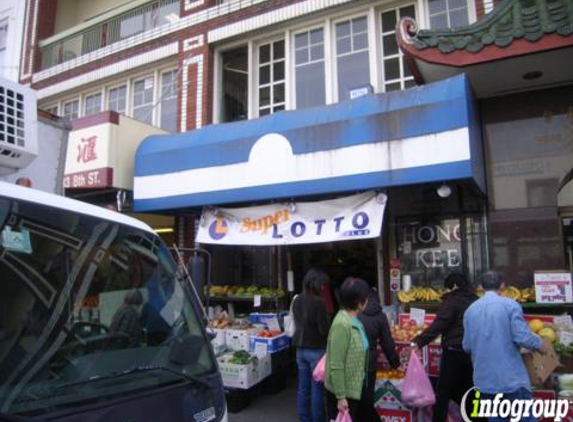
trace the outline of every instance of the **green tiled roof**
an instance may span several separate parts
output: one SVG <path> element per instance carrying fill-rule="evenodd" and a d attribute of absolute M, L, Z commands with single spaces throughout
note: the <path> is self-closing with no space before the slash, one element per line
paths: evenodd
<path fill-rule="evenodd" d="M 545 34 L 558 34 L 562 36 L 570 36 L 573 32 L 573 0 L 504 0 L 488 15 L 484 19 L 466 27 L 438 30 L 420 30 L 412 40 L 416 49 L 437 48 L 443 53 L 450 53 L 457 50 L 465 50 L 472 53 L 477 53 L 486 46 L 494 44 L 501 48 L 508 47 L 515 39 L 524 39 L 531 42 L 539 41 Z"/>

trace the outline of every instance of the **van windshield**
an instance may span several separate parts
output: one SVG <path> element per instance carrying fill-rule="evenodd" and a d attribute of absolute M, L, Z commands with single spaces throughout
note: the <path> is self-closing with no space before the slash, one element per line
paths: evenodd
<path fill-rule="evenodd" d="M 118 396 L 163 385 L 196 379 L 216 371 L 211 350 L 197 312 L 197 304 L 189 299 L 187 281 L 178 276 L 177 267 L 165 246 L 153 233 L 115 222 L 37 204 L 0 197 L 0 412 L 15 414 L 39 414 L 66 406 L 92 402 L 96 399 Z"/>

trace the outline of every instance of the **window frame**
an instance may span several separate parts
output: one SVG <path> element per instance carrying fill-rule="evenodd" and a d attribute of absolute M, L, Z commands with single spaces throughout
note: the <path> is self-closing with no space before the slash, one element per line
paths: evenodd
<path fill-rule="evenodd" d="M 170 99 L 175 99 L 176 109 L 177 111 L 179 108 L 178 100 L 179 96 L 179 90 L 181 89 L 179 80 L 180 74 L 179 70 L 175 67 L 170 68 L 160 69 L 158 72 L 158 79 L 157 88 L 159 92 L 157 102 L 157 122 L 156 126 L 163 129 L 162 125 L 163 111 L 163 101 Z M 163 82 L 163 75 L 168 73 L 172 73 L 175 81 L 175 95 L 168 97 L 164 97 Z M 179 131 L 180 127 L 178 123 L 179 119 L 179 113 L 180 112 L 176 111 L 176 122 L 175 133 Z M 173 79 L 172 81 L 172 85 L 173 87 Z M 170 89 L 172 92 L 172 88 Z"/>
<path fill-rule="evenodd" d="M 105 109 L 103 107 L 104 101 L 104 95 L 101 89 L 98 91 L 92 91 L 87 93 L 82 96 L 83 97 L 82 112 L 82 117 L 90 116 L 101 112 Z M 89 99 L 96 96 L 98 95 L 100 96 L 99 103 L 99 111 L 87 114 L 88 99 Z"/>
<path fill-rule="evenodd" d="M 365 51 L 368 51 L 368 58 L 369 84 L 373 85 L 372 60 L 372 48 L 370 36 L 370 23 L 372 18 L 371 13 L 372 8 L 368 8 L 354 13 L 337 17 L 330 20 L 331 34 L 329 41 L 331 45 L 330 49 L 331 53 L 332 81 L 332 87 L 331 85 L 333 103 L 337 103 L 348 100 L 340 98 L 339 87 L 338 61 L 339 57 L 338 54 L 336 28 L 337 25 L 343 22 L 351 22 L 358 18 L 366 17 L 366 37 L 368 42 L 368 46 L 367 50 L 363 50 L 357 51 L 353 50 L 349 53 L 344 55 L 347 56 Z M 350 36 L 352 40 L 352 31 Z"/>
<path fill-rule="evenodd" d="M 81 96 L 70 99 L 64 100 L 61 102 L 62 117 L 69 118 L 70 121 L 81 117 L 83 116 L 79 113 L 82 111 L 82 102 L 81 100 L 82 96 Z M 73 118 L 70 116 L 65 114 L 65 109 L 67 104 L 70 104 L 75 102 L 77 102 L 78 105 L 77 110 L 77 117 Z"/>
<path fill-rule="evenodd" d="M 130 92 L 129 87 L 129 78 L 123 82 L 118 84 L 112 85 L 107 86 L 105 92 L 106 90 L 106 97 L 105 110 L 113 111 L 110 106 L 111 91 L 119 89 L 125 86 L 125 108 L 123 112 L 115 111 L 128 117 L 129 113 L 129 96 Z"/>
<path fill-rule="evenodd" d="M 428 29 L 435 29 L 437 30 L 451 28 L 450 23 L 450 12 L 448 6 L 449 0 L 445 0 L 446 8 L 445 14 L 446 14 L 448 25 L 446 28 L 432 28 L 431 23 L 431 17 L 436 14 L 431 15 L 429 6 L 430 0 L 423 0 L 425 14 L 425 18 L 423 21 Z M 477 20 L 475 0 L 465 0 L 466 2 L 468 21 L 468 26 Z M 458 8 L 457 10 L 462 10 Z M 444 13 L 443 11 L 439 13 Z"/>
<path fill-rule="evenodd" d="M 401 9 L 412 6 L 414 8 L 414 12 L 416 16 L 416 20 L 420 19 L 419 9 L 417 1 L 413 0 L 402 4 L 396 4 L 389 6 L 376 9 L 377 21 L 377 48 L 379 60 L 379 75 L 378 84 L 379 90 L 376 92 L 388 92 L 386 85 L 400 82 L 400 90 L 406 89 L 406 83 L 415 80 L 413 75 L 405 77 L 405 55 L 398 45 L 398 54 L 384 55 L 384 43 L 383 36 L 392 33 L 389 31 L 384 31 L 382 16 L 385 13 L 393 11 L 398 14 Z M 389 83 L 386 77 L 385 64 L 386 59 L 394 59 L 398 58 L 400 77 L 391 79 Z M 399 22 L 400 16 L 398 16 L 397 22 Z M 394 29 L 394 34 L 396 33 Z"/>
<path fill-rule="evenodd" d="M 156 76 L 157 72 L 155 71 L 151 73 L 148 73 L 144 76 L 138 76 L 130 79 L 130 84 L 131 88 L 130 97 L 130 117 L 142 123 L 147 124 L 152 126 L 155 125 L 156 119 L 156 109 L 155 104 L 156 98 L 157 80 Z M 144 91 L 146 91 L 145 86 L 145 81 L 149 79 L 153 80 L 153 86 L 151 89 L 152 95 L 152 99 L 150 103 L 147 103 L 143 106 L 140 105 L 138 106 L 135 105 L 135 94 L 136 96 L 135 85 L 139 82 L 144 82 Z M 151 106 L 151 111 L 150 122 L 143 121 L 135 117 L 135 112 L 136 108 L 148 107 L 146 106 Z"/>
<path fill-rule="evenodd" d="M 305 33 L 309 33 L 321 29 L 323 32 L 323 57 L 322 61 L 323 65 L 324 75 L 325 100 L 324 105 L 329 104 L 329 90 L 328 63 L 327 59 L 330 57 L 329 50 L 329 39 L 328 41 L 329 31 L 327 30 L 328 22 L 323 21 L 323 22 L 308 26 L 304 28 L 293 29 L 289 32 L 290 50 L 287 54 L 291 60 L 291 66 L 289 66 L 289 72 L 292 77 L 290 78 L 291 82 L 290 87 L 287 87 L 287 91 L 289 91 L 291 96 L 291 103 L 289 109 L 298 109 L 297 96 L 297 78 L 296 47 L 296 36 Z M 310 62 L 304 64 L 309 64 Z"/>
<path fill-rule="evenodd" d="M 270 88 L 270 100 L 269 105 L 263 108 L 271 110 L 267 115 L 274 114 L 275 103 L 274 102 L 274 85 L 284 84 L 284 91 L 283 110 L 287 110 L 287 103 L 288 77 L 287 72 L 288 68 L 287 57 L 289 55 L 287 51 L 287 35 L 284 31 L 281 34 L 261 40 L 253 44 L 253 48 L 254 56 L 248 61 L 252 63 L 254 83 L 253 98 L 253 117 L 261 117 L 260 113 L 261 109 L 259 92 L 261 88 L 259 71 L 261 67 L 260 56 L 260 47 L 266 45 L 271 45 L 270 57 L 270 61 L 265 63 L 269 65 L 270 69 L 270 81 L 265 86 Z M 281 41 L 284 43 L 284 52 L 282 60 L 284 67 L 284 76 L 282 80 L 278 81 L 274 81 L 274 64 L 279 63 L 281 59 L 274 61 L 273 55 L 274 51 L 274 44 Z"/>
<path fill-rule="evenodd" d="M 60 110 L 59 106 L 59 102 L 58 102 L 51 104 L 41 107 L 43 110 L 54 115 L 59 116 L 59 110 Z M 50 110 L 54 110 L 55 108 L 55 113 L 52 111 Z"/>

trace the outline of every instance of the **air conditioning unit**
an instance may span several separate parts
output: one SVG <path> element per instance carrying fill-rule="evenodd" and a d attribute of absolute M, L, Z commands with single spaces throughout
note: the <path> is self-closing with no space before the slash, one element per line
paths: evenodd
<path fill-rule="evenodd" d="M 37 104 L 36 91 L 0 77 L 0 175 L 7 175 L 26 167 L 38 154 Z"/>

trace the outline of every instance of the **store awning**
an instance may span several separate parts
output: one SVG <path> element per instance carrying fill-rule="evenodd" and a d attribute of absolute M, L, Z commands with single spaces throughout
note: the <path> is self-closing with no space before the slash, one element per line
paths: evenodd
<path fill-rule="evenodd" d="M 147 137 L 138 148 L 135 159 L 134 204 L 135 211 L 164 211 L 192 207 L 347 192 L 411 184 L 467 179 L 473 179 L 484 192 L 483 161 L 476 107 L 466 77 L 461 75 L 447 80 L 402 91 L 370 95 L 337 104 L 309 109 L 281 112 L 265 117 L 242 122 L 214 125 L 186 133 Z"/>

